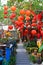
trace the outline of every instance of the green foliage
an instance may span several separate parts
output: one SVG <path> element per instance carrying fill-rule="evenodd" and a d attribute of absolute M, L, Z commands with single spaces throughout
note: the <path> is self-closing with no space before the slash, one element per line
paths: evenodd
<path fill-rule="evenodd" d="M 8 39 L 9 38 L 0 38 L 0 43 L 5 43 Z"/>
<path fill-rule="evenodd" d="M 30 43 L 29 41 L 27 47 L 37 47 L 37 45 L 34 41 L 30 41 Z"/>
<path fill-rule="evenodd" d="M 2 17 L 4 16 L 3 12 L 3 10 L 4 12 L 3 7 L 0 6 L 1 7 L 0 10 L 0 22 L 2 22 L 4 18 Z"/>
<path fill-rule="evenodd" d="M 34 64 L 36 62 L 36 58 L 32 55 L 30 55 L 30 59 Z"/>
<path fill-rule="evenodd" d="M 9 65 L 15 65 L 16 59 L 16 57 L 15 56 L 11 56 L 10 60 Z"/>

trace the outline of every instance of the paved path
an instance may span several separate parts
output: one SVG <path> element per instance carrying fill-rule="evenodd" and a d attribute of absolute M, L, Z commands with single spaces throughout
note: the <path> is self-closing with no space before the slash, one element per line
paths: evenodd
<path fill-rule="evenodd" d="M 28 56 L 28 54 L 27 54 L 25 49 L 24 48 L 22 43 L 19 43 L 18 46 L 17 50 L 15 51 L 17 51 L 16 60 L 16 65 L 43 65 L 43 63 L 41 64 L 32 64 L 29 59 Z"/>
<path fill-rule="evenodd" d="M 25 49 L 24 50 L 23 44 L 19 43 L 21 44 L 18 44 L 18 49 L 15 51 L 17 51 L 16 60 L 16 65 L 32 65 L 28 58 L 28 56 Z"/>

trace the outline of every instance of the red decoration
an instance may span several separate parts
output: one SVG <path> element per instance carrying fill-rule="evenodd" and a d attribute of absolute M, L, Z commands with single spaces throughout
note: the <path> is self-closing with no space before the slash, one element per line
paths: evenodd
<path fill-rule="evenodd" d="M 42 14 L 41 13 L 37 15 L 37 19 L 40 20 L 42 20 Z"/>
<path fill-rule="evenodd" d="M 13 5 L 11 8 L 11 12 L 12 10 L 14 12 L 16 9 L 15 5 L 14 7 Z"/>
<path fill-rule="evenodd" d="M 33 20 L 37 20 L 37 16 L 35 15 L 33 18 Z"/>
<path fill-rule="evenodd" d="M 8 12 L 6 11 L 4 11 L 4 14 L 8 14 Z"/>
<path fill-rule="evenodd" d="M 41 32 L 42 38 L 43 41 L 43 29 Z"/>
<path fill-rule="evenodd" d="M 30 18 L 29 16 L 26 16 L 26 19 L 27 21 L 31 19 Z"/>
<path fill-rule="evenodd" d="M 4 6 L 4 10 L 8 10 L 8 6 Z"/>
<path fill-rule="evenodd" d="M 19 24 L 19 26 L 22 26 L 24 24 L 23 21 L 20 21 Z"/>
<path fill-rule="evenodd" d="M 35 23 L 37 21 L 33 19 L 32 22 L 33 23 Z"/>
<path fill-rule="evenodd" d="M 43 31 L 42 29 L 41 34 L 43 37 Z"/>
<path fill-rule="evenodd" d="M 5 14 L 4 18 L 8 18 Z"/>
<path fill-rule="evenodd" d="M 13 19 L 12 15 L 10 15 L 10 19 Z"/>
<path fill-rule="evenodd" d="M 22 15 L 25 14 L 25 10 L 20 10 L 20 14 Z"/>
<path fill-rule="evenodd" d="M 22 30 L 24 28 L 24 24 L 22 24 L 21 27 Z"/>
<path fill-rule="evenodd" d="M 37 29 L 40 30 L 41 29 L 41 25 L 37 25 Z"/>
<path fill-rule="evenodd" d="M 8 29 L 12 30 L 14 28 L 12 27 L 14 26 L 10 25 L 9 24 Z"/>
<path fill-rule="evenodd" d="M 39 33 L 37 33 L 37 38 L 40 39 L 41 34 Z"/>
<path fill-rule="evenodd" d="M 26 13 L 27 17 L 28 16 L 31 14 L 30 10 L 27 10 Z"/>
<path fill-rule="evenodd" d="M 19 16 L 18 19 L 19 21 L 24 20 L 24 16 Z"/>
<path fill-rule="evenodd" d="M 30 23 L 28 22 L 26 22 L 26 26 L 30 25 Z"/>
<path fill-rule="evenodd" d="M 37 31 L 36 33 L 36 30 L 32 30 L 31 33 L 32 35 L 36 35 Z"/>
<path fill-rule="evenodd" d="M 31 26 L 37 26 L 37 24 L 36 23 L 32 23 Z"/>

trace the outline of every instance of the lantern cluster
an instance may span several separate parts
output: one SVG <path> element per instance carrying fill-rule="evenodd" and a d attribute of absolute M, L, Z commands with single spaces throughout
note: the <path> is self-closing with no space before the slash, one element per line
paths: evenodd
<path fill-rule="evenodd" d="M 10 19 L 15 26 L 17 30 L 19 30 L 22 34 L 22 36 L 29 36 L 29 38 L 34 38 L 35 35 L 38 39 L 39 38 L 42 37 L 43 40 L 43 34 L 42 25 L 43 27 L 42 17 L 42 13 L 37 14 L 32 10 L 27 10 L 21 9 L 19 12 L 20 15 L 17 17 L 17 20 L 14 20 L 14 19 L 16 16 L 17 15 L 15 9 L 16 11 L 16 7 L 15 6 L 11 6 L 11 7 L 12 8 L 8 8 L 8 6 L 4 6 L 4 18 L 10 18 Z M 10 9 L 11 11 L 11 13 L 9 17 L 7 16 L 8 14 L 8 10 Z M 12 26 L 9 26 L 9 29 L 12 29 Z M 32 18 L 31 16 L 32 14 Z"/>

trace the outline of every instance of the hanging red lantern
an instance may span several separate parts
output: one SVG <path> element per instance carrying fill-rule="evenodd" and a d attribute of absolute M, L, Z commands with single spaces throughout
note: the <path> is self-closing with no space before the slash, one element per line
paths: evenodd
<path fill-rule="evenodd" d="M 37 19 L 40 20 L 42 20 L 42 14 L 41 13 L 37 15 Z"/>
<path fill-rule="evenodd" d="M 25 14 L 25 10 L 21 9 L 23 10 L 20 10 L 20 14 L 22 15 Z"/>
<path fill-rule="evenodd" d="M 31 26 L 37 26 L 37 24 L 36 23 L 32 23 Z"/>
<path fill-rule="evenodd" d="M 29 16 L 30 16 L 31 13 L 30 10 L 26 10 L 26 15 Z"/>
<path fill-rule="evenodd" d="M 37 20 L 37 16 L 35 15 L 33 18 L 33 20 Z"/>
<path fill-rule="evenodd" d="M 41 30 L 41 25 L 37 25 L 37 29 L 40 30 Z"/>
<path fill-rule="evenodd" d="M 21 27 L 22 30 L 24 28 L 24 24 L 22 24 Z"/>
<path fill-rule="evenodd" d="M 13 13 L 10 15 L 10 19 L 13 19 L 16 15 L 17 14 Z"/>
<path fill-rule="evenodd" d="M 32 35 L 36 35 L 37 34 L 36 30 L 32 30 L 31 33 Z"/>
<path fill-rule="evenodd" d="M 41 32 L 42 38 L 43 41 L 43 29 Z"/>
<path fill-rule="evenodd" d="M 42 29 L 41 34 L 43 37 L 43 31 Z"/>
<path fill-rule="evenodd" d="M 4 10 L 8 10 L 8 6 L 4 6 Z"/>
<path fill-rule="evenodd" d="M 28 30 L 26 28 L 25 33 L 28 34 Z"/>
<path fill-rule="evenodd" d="M 14 12 L 16 9 L 15 5 L 14 7 L 13 5 L 11 8 L 11 12 L 12 10 Z"/>
<path fill-rule="evenodd" d="M 11 16 L 14 17 L 17 15 L 14 13 L 12 13 Z"/>
<path fill-rule="evenodd" d="M 24 24 L 23 21 L 20 21 L 19 24 L 19 26 L 22 26 Z"/>
<path fill-rule="evenodd" d="M 30 19 L 30 17 L 28 16 L 26 16 L 26 20 L 29 21 Z"/>
<path fill-rule="evenodd" d="M 15 23 L 18 27 L 19 25 L 19 21 L 17 21 L 19 20 L 15 21 Z"/>
<path fill-rule="evenodd" d="M 5 14 L 4 17 L 4 18 L 8 18 Z"/>
<path fill-rule="evenodd" d="M 37 33 L 37 38 L 40 39 L 41 35 L 40 33 Z"/>
<path fill-rule="evenodd" d="M 14 26 L 10 25 L 9 24 L 8 29 L 12 30 L 14 28 L 12 27 Z"/>
<path fill-rule="evenodd" d="M 32 22 L 33 23 L 35 23 L 37 21 L 33 19 Z"/>
<path fill-rule="evenodd" d="M 6 11 L 4 11 L 4 14 L 8 14 L 8 12 Z"/>
<path fill-rule="evenodd" d="M 10 19 L 13 19 L 14 17 L 13 18 L 11 14 L 10 16 Z"/>
<path fill-rule="evenodd" d="M 19 16 L 18 19 L 19 21 L 24 20 L 24 16 Z"/>

